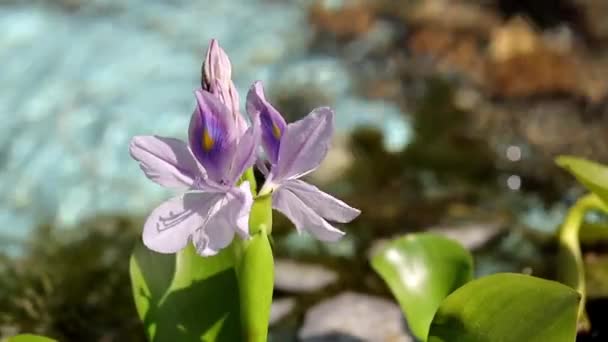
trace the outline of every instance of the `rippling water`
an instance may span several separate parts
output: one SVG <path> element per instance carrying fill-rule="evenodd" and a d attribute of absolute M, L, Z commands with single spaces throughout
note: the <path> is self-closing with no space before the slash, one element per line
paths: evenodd
<path fill-rule="evenodd" d="M 71 226 L 83 218 L 101 213 L 143 214 L 168 194 L 141 176 L 138 167 L 129 157 L 127 147 L 130 137 L 136 134 L 152 134 L 183 137 L 194 102 L 192 91 L 198 85 L 201 60 L 209 38 L 217 38 L 230 55 L 235 73 L 234 77 L 242 98 L 252 80 L 264 80 L 273 98 L 310 93 L 311 105 L 330 105 L 336 109 L 339 128 L 344 132 L 359 124 L 372 124 L 386 130 L 388 147 L 397 148 L 406 143 L 409 127 L 394 105 L 362 99 L 353 94 L 350 72 L 344 62 L 333 56 L 310 52 L 311 29 L 307 20 L 308 1 L 235 0 L 199 1 L 90 0 L 81 2 L 79 10 L 71 10 L 54 3 L 41 4 L 0 5 L 0 26 L 3 32 L 0 38 L 0 109 L 3 118 L 0 133 L 0 246 L 11 254 L 18 253 L 20 244 L 37 224 L 50 222 L 62 226 Z"/>

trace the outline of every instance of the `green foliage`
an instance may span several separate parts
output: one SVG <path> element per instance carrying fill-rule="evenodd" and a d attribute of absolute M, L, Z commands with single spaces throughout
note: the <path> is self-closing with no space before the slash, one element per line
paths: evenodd
<path fill-rule="evenodd" d="M 190 243 L 187 248 L 174 255 L 164 255 L 149 251 L 142 243 L 138 244 L 131 258 L 130 267 L 133 295 L 139 316 L 144 323 L 147 335 L 151 341 L 238 341 L 243 339 L 247 341 L 266 341 L 273 288 L 273 260 L 271 247 L 266 233 L 272 225 L 271 204 L 269 196 L 256 199 L 250 217 L 251 239 L 244 241 L 236 238 L 230 246 L 213 257 L 200 257 Z"/>
<path fill-rule="evenodd" d="M 533 342 L 573 342 L 576 336 L 576 322 L 579 294 L 570 287 L 551 281 L 520 274 L 503 273 L 480 278 L 467 284 L 454 292 L 443 301 L 439 308 L 429 331 L 429 342 L 446 342 L 450 341 L 469 342 L 518 342 L 522 341 Z"/>
<path fill-rule="evenodd" d="M 244 337 L 245 341 L 266 341 L 267 337 L 274 282 L 274 262 L 268 234 L 272 226 L 272 215 L 271 196 L 263 196 L 255 199 L 250 215 L 250 227 L 251 239 L 246 241 L 238 241 L 240 254 L 238 258 L 237 274 L 239 283 L 239 291 L 241 307 L 241 315 Z"/>
<path fill-rule="evenodd" d="M 585 159 L 571 156 L 561 156 L 556 159 L 556 163 L 561 167 L 565 169 L 569 172 L 583 185 L 591 192 L 598 196 L 604 203 L 608 204 L 608 167 Z"/>
<path fill-rule="evenodd" d="M 150 251 L 142 244 L 138 244 L 131 258 L 130 267 L 133 295 L 139 316 L 144 324 L 150 341 L 206 341 L 213 340 L 228 341 L 240 339 L 240 315 L 237 278 L 234 268 L 234 260 L 231 248 L 224 249 L 216 256 L 204 258 L 198 255 L 191 244 L 176 255 L 164 255 Z"/>
<path fill-rule="evenodd" d="M 145 337 L 132 302 L 127 262 L 135 240 L 140 239 L 141 221 L 118 216 L 98 216 L 93 219 L 85 220 L 72 229 L 56 229 L 51 226 L 42 226 L 36 230 L 21 257 L 14 259 L 0 256 L 0 325 L 14 332 L 34 332 L 62 341 L 96 341 L 108 338 L 123 341 L 143 341 Z"/>
<path fill-rule="evenodd" d="M 30 334 L 22 334 L 20 335 L 12 336 L 6 339 L 6 342 L 55 342 L 58 340 L 54 340 L 45 336 L 36 335 Z"/>
<path fill-rule="evenodd" d="M 374 269 L 386 282 L 397 299 L 408 321 L 409 327 L 417 338 L 425 340 L 433 317 L 441 301 L 453 291 L 473 278 L 473 262 L 471 254 L 459 244 L 454 241 L 441 236 L 430 234 L 411 234 L 394 240 L 373 257 L 371 262 Z"/>
<path fill-rule="evenodd" d="M 585 223 L 585 216 L 588 211 L 598 210 L 608 213 L 608 167 L 585 159 L 569 156 L 561 156 L 556 159 L 556 163 L 568 171 L 583 185 L 592 193 L 580 198 L 570 210 L 559 232 L 558 239 L 559 243 L 558 266 L 558 276 L 559 280 L 577 290 L 582 296 L 578 312 L 580 330 L 588 330 L 590 326 L 585 310 L 585 305 L 587 294 L 584 265 L 580 244 L 581 238 L 598 240 L 607 238 L 608 229 L 595 224 Z"/>
<path fill-rule="evenodd" d="M 7 339 L 6 342 L 56 342 L 56 340 L 44 336 L 29 334 L 21 334 L 19 335 L 13 336 Z"/>
<path fill-rule="evenodd" d="M 590 194 L 579 199 L 575 205 L 570 209 L 566 218 L 559 231 L 558 237 L 559 245 L 559 252 L 557 260 L 557 271 L 558 279 L 563 283 L 570 286 L 578 291 L 582 297 L 578 312 L 579 322 L 581 330 L 586 330 L 590 329 L 588 320 L 584 310 L 586 298 L 586 288 L 584 266 L 580 245 L 580 231 L 584 221 L 586 212 L 603 206 L 602 202 L 596 195 Z"/>
<path fill-rule="evenodd" d="M 273 285 L 274 275 L 273 270 L 274 266 L 272 252 L 270 245 L 269 238 L 266 234 L 259 232 L 248 241 L 240 263 L 238 275 L 241 304 L 241 317 L 246 341 L 258 341 L 263 342 L 267 340 L 268 327 L 270 316 L 270 309 L 272 302 Z"/>
<path fill-rule="evenodd" d="M 399 302 L 414 335 L 421 340 L 438 341 L 488 342 L 499 341 L 573 341 L 576 335 L 577 312 L 580 296 L 573 288 L 555 282 L 519 274 L 497 274 L 470 281 L 473 273 L 473 262 L 470 253 L 457 243 L 444 237 L 428 234 L 412 234 L 393 240 L 372 258 L 372 265 L 386 282 Z"/>

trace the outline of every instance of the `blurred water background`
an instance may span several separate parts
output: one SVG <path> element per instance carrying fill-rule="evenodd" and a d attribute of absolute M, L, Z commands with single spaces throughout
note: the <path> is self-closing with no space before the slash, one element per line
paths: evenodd
<path fill-rule="evenodd" d="M 276 217 L 277 281 L 272 333 L 276 341 L 304 340 L 340 331 L 363 340 L 412 340 L 402 328 L 401 315 L 382 282 L 371 271 L 366 257 L 386 238 L 413 231 L 430 230 L 454 237 L 476 253 L 478 274 L 512 271 L 552 277 L 555 249 L 550 242 L 570 203 L 583 192 L 552 163 L 558 154 L 572 154 L 608 162 L 608 119 L 606 99 L 608 92 L 608 6 L 597 0 L 512 1 L 225 0 L 220 1 L 152 0 L 0 0 L 0 215 L 0 246 L 5 293 L 0 296 L 0 336 L 23 330 L 41 332 L 69 340 L 121 341 L 142 339 L 128 289 L 127 259 L 146 213 L 170 194 L 146 179 L 128 153 L 127 143 L 133 135 L 152 134 L 184 138 L 194 103 L 193 90 L 199 84 L 201 63 L 209 40 L 216 37 L 232 59 L 234 79 L 243 99 L 252 81 L 263 80 L 272 101 L 292 121 L 320 105 L 335 108 L 338 133 L 327 160 L 310 180 L 364 211 L 362 217 L 344 229 L 350 233 L 337 244 L 324 244 L 296 234 L 285 219 Z M 590 248 L 589 269 L 592 320 L 597 301 L 608 296 L 608 257 Z M 351 316 L 378 317 L 373 323 L 342 319 L 353 306 L 362 312 Z"/>

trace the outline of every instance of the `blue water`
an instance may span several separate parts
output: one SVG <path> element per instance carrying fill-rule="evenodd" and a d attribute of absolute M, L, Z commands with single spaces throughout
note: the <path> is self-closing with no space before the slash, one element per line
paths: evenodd
<path fill-rule="evenodd" d="M 336 57 L 321 53 L 311 54 L 308 49 L 312 36 L 307 17 L 308 1 L 237 0 L 203 1 L 89 0 L 77 11 L 69 11 L 59 7 L 30 4 L 0 5 L 0 114 L 0 249 L 11 254 L 18 253 L 21 245 L 38 223 L 50 223 L 69 228 L 83 218 L 102 213 L 144 214 L 169 195 L 166 191 L 146 180 L 128 154 L 127 145 L 131 135 L 154 134 L 183 138 L 194 102 L 192 91 L 198 84 L 201 61 L 209 38 L 217 38 L 232 58 L 235 81 L 244 100 L 246 90 L 254 79 L 264 81 L 271 98 L 311 92 L 312 105 L 330 105 L 336 109 L 339 130 L 346 132 L 360 124 L 373 125 L 385 130 L 387 147 L 400 149 L 409 140 L 410 128 L 393 104 L 363 99 L 353 94 L 352 78 L 346 65 Z"/>

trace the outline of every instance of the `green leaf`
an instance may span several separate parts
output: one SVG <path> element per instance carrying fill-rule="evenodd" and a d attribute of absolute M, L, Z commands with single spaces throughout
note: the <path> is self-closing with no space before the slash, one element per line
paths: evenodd
<path fill-rule="evenodd" d="M 450 341 L 469 342 L 547 342 L 571 342 L 575 340 L 576 334 L 577 309 L 580 295 L 572 288 L 556 282 L 520 274 L 502 273 L 480 278 L 465 285 L 448 296 L 441 304 L 433 320 L 429 333 L 429 342 L 446 342 Z"/>
<path fill-rule="evenodd" d="M 250 215 L 250 229 L 251 239 L 240 242 L 240 253 L 237 271 L 241 303 L 241 322 L 243 326 L 244 340 L 251 342 L 258 341 L 263 342 L 267 341 L 267 337 L 272 300 L 274 275 L 274 261 L 268 234 L 272 227 L 272 215 L 271 196 L 263 196 L 255 199 Z"/>
<path fill-rule="evenodd" d="M 429 327 L 437 308 L 443 299 L 460 286 L 472 279 L 473 273 L 473 262 L 471 254 L 458 243 L 442 236 L 426 233 L 407 235 L 392 241 L 371 259 L 371 263 L 373 268 L 385 281 L 398 301 L 412 331 L 416 337 L 422 340 L 426 340 Z"/>
<path fill-rule="evenodd" d="M 592 161 L 572 156 L 561 156 L 556 159 L 556 163 L 561 167 L 565 169 L 569 172 L 584 186 L 590 191 L 597 195 L 604 203 L 608 204 L 608 167 Z"/>
<path fill-rule="evenodd" d="M 211 257 L 202 257 L 197 254 L 191 244 L 176 255 L 164 255 L 150 251 L 139 242 L 130 260 L 130 271 L 133 294 L 138 313 L 143 322 L 150 341 L 236 341 L 241 339 L 239 296 L 232 246 L 221 251 L 218 255 Z"/>
<path fill-rule="evenodd" d="M 5 341 L 8 342 L 57 342 L 56 340 L 43 336 L 31 334 L 22 334 L 10 337 Z"/>

